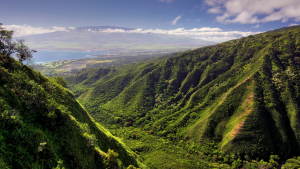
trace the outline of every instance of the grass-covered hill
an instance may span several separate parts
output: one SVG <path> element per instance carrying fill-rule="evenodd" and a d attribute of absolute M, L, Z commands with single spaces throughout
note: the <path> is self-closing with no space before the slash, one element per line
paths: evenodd
<path fill-rule="evenodd" d="M 99 168 L 126 168 L 130 165 L 141 168 L 148 168 L 139 162 L 135 153 L 103 127 L 94 121 L 83 107 L 76 101 L 72 92 L 60 85 L 66 85 L 61 77 L 47 78 L 39 72 L 34 70 L 30 67 L 23 64 L 9 56 L 0 53 L 0 168 L 57 168 L 73 169 L 76 168 L 86 169 Z"/>
<path fill-rule="evenodd" d="M 284 159 L 296 155 L 300 155 L 300 126 L 299 119 L 300 79 L 299 75 L 300 63 L 300 28 L 295 27 L 274 32 L 251 36 L 189 51 L 158 62 L 152 62 L 111 69 L 95 69 L 85 70 L 73 76 L 67 77 L 71 91 L 75 93 L 78 101 L 84 105 L 95 119 L 118 133 L 129 127 L 149 133 L 154 137 L 171 141 L 178 146 L 199 158 L 232 165 L 231 159 L 268 159 L 272 154 Z M 165 158 L 154 153 L 150 155 L 144 149 L 148 144 L 141 144 L 140 148 L 135 151 L 144 154 L 145 159 L 150 158 L 160 160 Z M 213 145 L 210 151 L 204 148 L 209 143 Z M 173 159 L 178 166 L 180 160 Z M 131 137 L 124 136 L 125 140 L 130 140 Z M 232 158 L 225 155 L 234 154 Z M 205 155 L 211 157 L 206 159 Z M 160 166 L 158 161 L 156 167 Z"/>

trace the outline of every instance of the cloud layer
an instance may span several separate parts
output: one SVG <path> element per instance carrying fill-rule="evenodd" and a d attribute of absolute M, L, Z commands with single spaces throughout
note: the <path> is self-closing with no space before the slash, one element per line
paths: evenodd
<path fill-rule="evenodd" d="M 159 34 L 176 35 L 187 36 L 192 38 L 218 42 L 223 42 L 229 40 L 247 36 L 259 33 L 261 32 L 254 32 L 248 31 L 250 32 L 232 31 L 223 31 L 219 28 L 201 27 L 203 28 L 195 28 L 187 30 L 188 29 L 180 28 L 171 30 L 153 29 L 144 30 L 142 29 L 128 30 L 128 31 L 121 29 L 104 29 L 94 30 L 90 29 L 82 30 L 83 31 L 89 32 L 110 33 L 137 33 L 144 34 L 148 33 Z M 77 29 L 73 27 L 66 28 L 54 26 L 50 29 L 41 27 L 33 27 L 25 25 L 4 25 L 5 29 L 9 30 L 13 30 L 15 32 L 14 36 L 21 36 L 37 34 L 49 33 L 59 31 L 73 31 Z"/>
<path fill-rule="evenodd" d="M 205 4 L 209 6 L 208 13 L 219 14 L 216 18 L 217 21 L 223 23 L 236 23 L 247 24 L 262 23 L 272 21 L 278 21 L 287 22 L 289 18 L 297 22 L 300 21 L 300 0 L 205 0 Z"/>
<path fill-rule="evenodd" d="M 8 30 L 13 30 L 14 32 L 14 36 L 21 36 L 37 34 L 41 34 L 54 32 L 59 31 L 67 31 L 70 30 L 64 27 L 60 27 L 54 26 L 53 27 L 49 29 L 50 28 L 37 27 L 33 27 L 25 25 L 3 25 L 4 28 Z M 70 27 L 70 29 L 74 29 L 74 27 Z"/>
<path fill-rule="evenodd" d="M 188 30 L 183 28 L 180 28 L 172 30 L 152 29 L 147 30 L 139 29 L 134 30 L 126 31 L 122 29 L 100 29 L 99 32 L 114 33 L 150 33 L 159 34 L 178 35 L 192 37 L 192 38 L 205 40 L 218 42 L 222 42 L 247 36 L 259 33 L 262 33 L 260 32 L 254 32 L 248 31 L 250 32 L 232 31 L 226 31 L 228 32 L 223 31 L 219 28 L 214 28 L 205 27 L 201 28 L 196 28 Z"/>

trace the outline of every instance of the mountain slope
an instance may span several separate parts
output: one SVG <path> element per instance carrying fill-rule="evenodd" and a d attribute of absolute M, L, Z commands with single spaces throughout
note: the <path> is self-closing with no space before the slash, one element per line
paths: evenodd
<path fill-rule="evenodd" d="M 104 128 L 93 120 L 82 106 L 74 99 L 74 95 L 68 90 L 59 85 L 59 78 L 47 78 L 31 68 L 16 61 L 12 57 L 0 54 L 0 124 L 1 128 L 0 133 L 0 168 L 69 168 L 104 168 L 127 167 L 130 165 L 147 168 L 137 160 L 137 155 L 119 140 Z"/>
<path fill-rule="evenodd" d="M 79 92 L 77 100 L 87 107 L 90 114 L 103 124 L 112 125 L 116 128 L 131 125 L 147 131 L 151 130 L 154 135 L 176 141 L 184 140 L 199 146 L 207 142 L 216 143 L 218 150 L 227 153 L 236 153 L 242 159 L 246 157 L 267 159 L 271 154 L 277 154 L 283 159 L 295 155 L 299 155 L 300 142 L 299 123 L 299 100 L 300 93 L 299 89 L 300 81 L 299 73 L 300 59 L 300 28 L 296 27 L 273 33 L 267 33 L 243 38 L 186 52 L 160 62 L 139 65 L 122 71 L 98 69 L 86 70 L 74 76 L 65 78 L 71 82 L 70 90 Z M 85 74 L 89 74 L 89 79 L 77 80 Z M 107 71 L 97 78 L 93 77 Z"/>

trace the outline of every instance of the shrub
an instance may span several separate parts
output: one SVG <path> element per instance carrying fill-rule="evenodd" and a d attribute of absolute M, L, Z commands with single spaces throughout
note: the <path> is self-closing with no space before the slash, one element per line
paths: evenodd
<path fill-rule="evenodd" d="M 132 165 L 130 165 L 126 168 L 129 169 L 138 169 Z"/>
<path fill-rule="evenodd" d="M 53 169 L 65 169 L 63 165 L 63 160 L 60 159 L 57 161 L 58 165 Z"/>
<path fill-rule="evenodd" d="M 232 167 L 234 168 L 238 168 L 242 167 L 242 160 L 238 159 L 232 163 Z"/>
<path fill-rule="evenodd" d="M 194 119 L 199 115 L 195 112 L 194 112 L 190 114 L 190 119 Z"/>
<path fill-rule="evenodd" d="M 45 142 L 40 143 L 39 147 L 38 148 L 38 152 L 42 152 L 44 148 L 47 143 L 48 142 L 43 141 Z"/>
<path fill-rule="evenodd" d="M 131 138 L 136 139 L 137 137 L 137 135 L 136 134 L 132 134 L 131 137 Z"/>
<path fill-rule="evenodd" d="M 213 160 L 215 162 L 219 161 L 218 160 L 218 155 L 214 155 Z"/>
<path fill-rule="evenodd" d="M 51 80 L 64 87 L 67 88 L 67 82 L 68 84 L 67 80 L 64 79 L 60 74 L 56 73 L 55 74 L 56 76 L 50 78 Z"/>
<path fill-rule="evenodd" d="M 276 155 L 271 155 L 270 158 L 269 163 L 272 167 L 273 168 L 277 168 L 278 167 L 279 157 Z"/>
<path fill-rule="evenodd" d="M 132 125 L 128 122 L 125 122 L 124 125 L 124 127 L 128 127 Z"/>
<path fill-rule="evenodd" d="M 122 122 L 122 118 L 120 117 L 114 117 L 114 123 L 121 123 Z"/>
<path fill-rule="evenodd" d="M 90 133 L 90 128 L 88 124 L 86 123 L 82 123 L 84 124 L 80 124 L 80 128 L 82 133 Z"/>
<path fill-rule="evenodd" d="M 87 138 L 88 144 L 88 146 L 96 146 L 98 141 L 95 135 L 95 134 L 90 135 L 86 134 L 83 135 Z"/>
<path fill-rule="evenodd" d="M 116 168 L 120 168 L 115 166 L 118 166 L 117 160 L 118 158 L 118 153 L 114 152 L 114 150 L 108 149 L 108 151 L 107 156 L 103 159 L 104 165 L 107 167 L 105 168 L 111 169 Z"/>

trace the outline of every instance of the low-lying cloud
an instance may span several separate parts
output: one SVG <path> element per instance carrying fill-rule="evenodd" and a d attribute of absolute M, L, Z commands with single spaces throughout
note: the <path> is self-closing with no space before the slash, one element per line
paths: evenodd
<path fill-rule="evenodd" d="M 172 35 L 187 36 L 192 38 L 205 40 L 219 42 L 223 42 L 229 40 L 247 36 L 259 33 L 262 33 L 260 32 L 256 32 L 248 31 L 250 32 L 234 31 L 223 31 L 222 29 L 218 28 L 203 27 L 201 28 L 197 28 L 189 29 L 179 28 L 171 30 L 153 29 L 146 29 L 148 30 L 140 29 L 131 30 L 115 29 L 97 29 L 99 30 L 94 29 L 90 29 L 82 30 L 83 31 L 96 33 L 94 32 L 103 33 L 133 33 L 148 34 L 146 33 L 161 34 Z M 21 36 L 37 34 L 49 33 L 59 31 L 65 31 L 67 32 L 74 31 L 77 29 L 74 27 L 68 27 L 68 28 L 53 26 L 55 27 L 49 28 L 37 27 L 33 27 L 25 25 L 4 25 L 5 29 L 9 30 L 13 30 L 15 32 L 14 36 Z"/>
<path fill-rule="evenodd" d="M 14 32 L 14 36 L 23 36 L 37 34 L 41 34 L 54 32 L 59 31 L 66 31 L 71 30 L 64 27 L 60 27 L 54 26 L 51 28 L 35 27 L 24 25 L 3 25 L 4 28 L 8 30 L 13 30 Z M 69 27 L 73 29 L 75 27 Z"/>
<path fill-rule="evenodd" d="M 205 0 L 205 4 L 210 7 L 207 11 L 208 13 L 219 14 L 216 17 L 216 21 L 223 23 L 235 23 L 248 24 L 263 23 L 273 21 L 279 21 L 286 22 L 290 19 L 292 19 L 296 22 L 300 21 L 300 0 Z"/>
<path fill-rule="evenodd" d="M 255 34 L 262 32 L 254 32 L 248 31 L 250 32 L 232 31 L 223 31 L 219 28 L 214 28 L 204 27 L 202 28 L 197 28 L 186 30 L 188 29 L 180 28 L 172 30 L 152 29 L 145 30 L 141 29 L 132 30 L 126 31 L 122 29 L 100 29 L 99 32 L 114 33 L 148 33 L 161 34 L 174 35 L 178 35 L 192 37 L 192 38 L 205 40 L 219 42 L 223 42 L 229 40 L 235 39 Z"/>
<path fill-rule="evenodd" d="M 292 24 L 288 25 L 289 26 L 296 26 L 300 24 L 290 23 Z"/>

